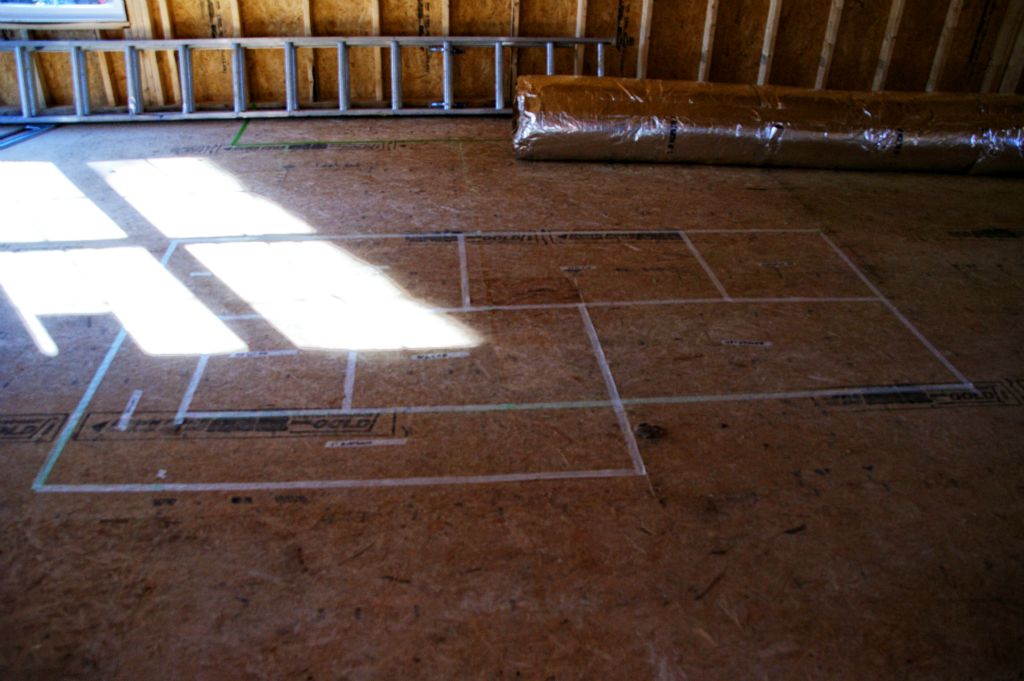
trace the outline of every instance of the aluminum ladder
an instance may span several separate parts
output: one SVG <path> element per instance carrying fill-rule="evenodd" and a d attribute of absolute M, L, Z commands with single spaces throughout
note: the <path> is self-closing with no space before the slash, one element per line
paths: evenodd
<path fill-rule="evenodd" d="M 21 114 L 0 114 L 0 123 L 18 124 L 295 117 L 505 114 L 512 110 L 506 106 L 504 49 L 541 48 L 546 49 L 546 74 L 555 75 L 555 49 L 595 45 L 597 53 L 597 76 L 605 76 L 605 47 L 615 42 L 609 38 L 555 37 L 548 38 L 441 36 L 361 36 L 339 37 L 318 36 L 312 37 L 145 40 L 26 40 L 0 41 L 0 51 L 14 52 Z M 336 50 L 339 93 L 336 107 L 303 108 L 299 105 L 295 51 L 300 48 L 327 48 Z M 349 50 L 354 47 L 386 48 L 390 49 L 390 107 L 353 107 L 350 96 Z M 495 80 L 493 107 L 457 107 L 454 96 L 453 56 L 457 48 L 493 48 Z M 443 100 L 429 107 L 407 107 L 402 104 L 402 48 L 418 48 L 442 52 Z M 181 94 L 180 109 L 147 110 L 142 98 L 139 59 L 139 50 L 176 51 Z M 198 109 L 194 97 L 192 55 L 195 50 L 230 51 L 233 92 L 232 109 Z M 123 55 L 126 77 L 127 107 L 115 112 L 91 112 L 85 54 L 89 52 L 116 52 Z M 255 108 L 249 103 L 245 64 L 246 50 L 276 49 L 284 51 L 285 108 Z M 35 92 L 35 76 L 32 55 L 36 52 L 65 52 L 70 60 L 74 101 L 74 114 L 40 109 Z"/>

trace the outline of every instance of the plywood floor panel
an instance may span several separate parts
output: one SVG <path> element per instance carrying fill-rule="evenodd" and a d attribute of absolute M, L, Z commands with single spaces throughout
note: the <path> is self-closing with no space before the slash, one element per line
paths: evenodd
<path fill-rule="evenodd" d="M 142 247 L 151 272 L 179 287 L 147 289 L 113 265 L 105 283 L 79 281 L 68 271 L 39 279 L 32 299 L 54 310 L 39 317 L 59 352 L 44 356 L 23 320 L 30 306 L 0 281 L 0 672 L 3 678 L 376 678 L 735 679 L 739 678 L 1010 679 L 1024 670 L 1020 592 L 1024 546 L 1024 332 L 1022 296 L 1024 192 L 1018 179 L 616 164 L 532 164 L 513 160 L 506 120 L 322 121 L 63 127 L 1 152 L 0 167 L 16 178 L 26 162 L 51 167 L 124 234 L 78 232 L 69 241 L 15 242 L 10 223 L 0 223 L 5 266 L 33 252 Z M 182 351 L 147 355 L 142 320 L 182 319 L 161 341 Z M 113 299 L 134 325 L 118 344 L 121 318 L 91 308 Z M 0 189 L 5 206 L 25 199 L 9 183 Z M 202 360 L 196 343 L 207 336 L 221 345 Z M 246 349 L 225 349 L 226 328 Z M 56 192 L 50 213 L 70 196 Z"/>

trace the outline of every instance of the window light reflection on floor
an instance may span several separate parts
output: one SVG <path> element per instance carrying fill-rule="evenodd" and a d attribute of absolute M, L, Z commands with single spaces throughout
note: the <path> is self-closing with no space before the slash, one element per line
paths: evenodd
<path fill-rule="evenodd" d="M 27 330 L 41 353 L 51 356 L 59 354 L 57 345 L 46 331 L 38 317 L 48 315 L 113 313 L 142 350 L 150 355 L 187 355 L 227 353 L 247 350 L 247 345 L 162 266 L 156 258 L 142 247 L 16 252 L 0 253 L 0 285 L 14 304 Z"/>
<path fill-rule="evenodd" d="M 231 173 L 220 168 L 210 159 L 195 157 L 180 157 L 100 161 L 92 162 L 88 165 L 103 177 L 108 185 L 164 235 L 173 238 L 236 236 L 256 236 L 268 234 L 305 234 L 313 231 L 310 226 L 278 204 L 246 189 Z"/>
<path fill-rule="evenodd" d="M 314 241 L 292 242 L 262 242 L 252 242 L 187 245 L 187 250 L 208 269 L 299 348 L 330 350 L 384 350 L 471 347 L 479 343 L 472 331 L 449 316 L 435 312 L 414 299 L 377 269 L 330 243 Z"/>
<path fill-rule="evenodd" d="M 4 208 L 4 216 L 0 224 L 0 243 L 60 242 L 83 241 L 126 238 L 126 234 L 55 165 L 49 162 L 0 161 L 0 201 Z"/>

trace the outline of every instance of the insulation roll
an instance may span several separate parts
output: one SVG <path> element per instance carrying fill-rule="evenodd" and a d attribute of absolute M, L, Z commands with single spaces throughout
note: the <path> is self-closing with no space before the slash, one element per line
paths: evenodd
<path fill-rule="evenodd" d="M 523 76 L 517 82 L 517 118 L 514 146 L 518 159 L 545 160 L 672 162 L 837 169 L 894 170 L 1003 174 L 1024 172 L 1024 97 L 996 95 L 845 92 L 689 82 L 565 76 Z"/>

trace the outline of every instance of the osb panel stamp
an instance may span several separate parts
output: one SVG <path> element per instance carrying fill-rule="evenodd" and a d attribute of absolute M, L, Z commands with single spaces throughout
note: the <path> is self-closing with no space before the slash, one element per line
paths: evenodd
<path fill-rule="evenodd" d="M 905 391 L 883 394 L 875 394 L 868 392 L 840 395 L 820 398 L 816 401 L 824 407 L 855 410 L 879 410 L 910 408 L 945 408 L 1024 406 L 1024 379 L 1009 379 L 1001 381 L 973 382 L 973 389 L 961 388 L 937 388 L 931 389 L 908 386 Z"/>
<path fill-rule="evenodd" d="M 68 414 L 0 414 L 0 442 L 52 442 L 66 421 Z"/>

